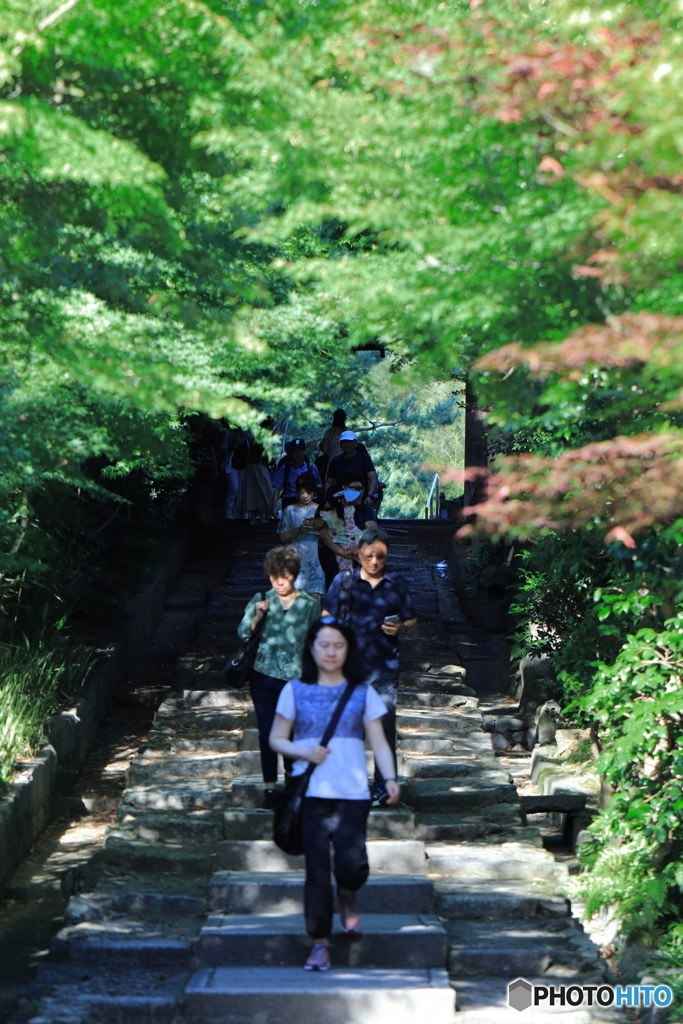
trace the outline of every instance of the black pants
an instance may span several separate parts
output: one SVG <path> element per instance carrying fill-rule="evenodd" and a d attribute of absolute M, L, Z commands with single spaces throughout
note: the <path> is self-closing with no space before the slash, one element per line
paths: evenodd
<path fill-rule="evenodd" d="M 278 754 L 269 747 L 269 736 L 273 724 L 277 702 L 281 691 L 287 680 L 275 678 L 253 670 L 251 676 L 250 691 L 256 714 L 259 736 L 259 744 L 262 770 L 264 781 L 272 782 L 277 780 L 278 770 Z M 285 771 L 289 771 L 293 762 L 284 758 Z"/>
<path fill-rule="evenodd" d="M 334 874 L 338 887 L 355 893 L 366 882 L 369 872 L 366 844 L 367 819 L 370 808 L 370 800 L 341 800 L 306 797 L 303 804 L 302 825 L 302 836 L 306 866 L 304 905 L 307 932 L 314 939 L 327 938 L 332 931 L 333 897 L 331 878 L 330 842 L 334 848 Z"/>
<path fill-rule="evenodd" d="M 382 723 L 386 739 L 392 752 L 394 765 L 394 775 L 397 775 L 396 747 L 397 743 L 396 730 L 396 710 L 399 676 L 399 672 L 377 672 L 372 674 L 368 680 L 374 688 L 387 708 L 387 712 L 382 718 Z M 379 783 L 383 782 L 383 776 L 375 764 L 375 781 Z"/>

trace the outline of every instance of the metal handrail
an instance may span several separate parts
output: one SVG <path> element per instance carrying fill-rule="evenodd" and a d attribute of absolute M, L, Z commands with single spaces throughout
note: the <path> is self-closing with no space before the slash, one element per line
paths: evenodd
<path fill-rule="evenodd" d="M 440 487 L 439 474 L 435 473 L 431 486 L 428 497 L 425 503 L 425 519 L 431 519 L 438 518 L 440 513 Z"/>

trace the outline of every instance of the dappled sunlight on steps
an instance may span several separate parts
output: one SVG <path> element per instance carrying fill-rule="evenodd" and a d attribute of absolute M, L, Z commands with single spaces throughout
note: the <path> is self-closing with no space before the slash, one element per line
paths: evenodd
<path fill-rule="evenodd" d="M 70 1022 L 270 1024 L 456 1024 L 493 1024 L 519 1018 L 506 1005 L 506 983 L 518 976 L 593 980 L 602 976 L 602 960 L 571 915 L 563 893 L 564 869 L 542 848 L 538 830 L 523 825 L 516 789 L 484 733 L 477 700 L 460 667 L 451 595 L 445 624 L 436 583 L 444 587 L 443 575 L 432 566 L 435 531 L 426 523 L 389 524 L 394 538 L 390 563 L 411 578 L 421 623 L 416 636 L 401 642 L 404 668 L 397 720 L 404 804 L 371 813 L 368 833 L 372 875 L 359 900 L 364 922 L 358 935 L 335 934 L 331 972 L 312 976 L 301 969 L 309 946 L 302 920 L 303 860 L 284 856 L 270 841 L 272 814 L 259 808 L 262 791 L 255 720 L 247 693 L 222 690 L 220 673 L 226 657 L 236 648 L 235 628 L 247 599 L 265 584 L 259 568 L 272 539 L 260 530 L 244 537 L 227 579 L 217 579 L 200 610 L 201 586 L 185 577 L 183 588 L 167 602 L 168 614 L 187 616 L 184 649 L 178 652 L 176 689 L 159 707 L 147 742 L 131 763 L 123 796 L 105 844 L 82 873 L 81 893 L 71 901 L 66 923 L 55 943 L 54 979 L 63 979 L 43 1001 L 40 1020 Z M 600 1018 L 576 1010 L 562 1015 L 563 1024 L 583 1024 Z M 176 642 L 160 625 L 157 644 Z M 527 1019 L 539 1023 L 556 1014 L 532 1012 Z"/>

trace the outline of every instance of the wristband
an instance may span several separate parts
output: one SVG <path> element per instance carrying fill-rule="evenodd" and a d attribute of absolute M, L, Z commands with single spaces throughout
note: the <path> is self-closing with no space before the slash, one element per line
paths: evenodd
<path fill-rule="evenodd" d="M 391 781 L 395 782 L 397 781 L 396 777 L 388 777 L 390 778 L 385 778 L 384 781 L 385 783 Z"/>

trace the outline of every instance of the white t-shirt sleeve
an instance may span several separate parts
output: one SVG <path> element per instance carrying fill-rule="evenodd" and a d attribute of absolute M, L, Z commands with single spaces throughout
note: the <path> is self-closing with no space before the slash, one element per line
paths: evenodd
<path fill-rule="evenodd" d="M 363 719 L 364 724 L 381 717 L 387 713 L 387 708 L 373 687 L 370 684 L 367 688 L 365 711 Z"/>
<path fill-rule="evenodd" d="M 289 681 L 283 688 L 279 696 L 275 712 L 290 721 L 294 721 L 296 717 L 296 708 L 293 687 Z"/>

